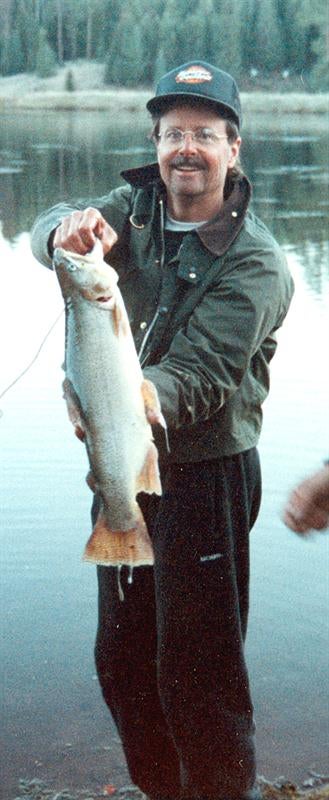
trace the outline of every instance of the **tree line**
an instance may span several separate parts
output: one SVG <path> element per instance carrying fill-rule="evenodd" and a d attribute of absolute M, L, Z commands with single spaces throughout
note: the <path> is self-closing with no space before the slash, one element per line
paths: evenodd
<path fill-rule="evenodd" d="M 192 58 L 206 60 L 232 73 L 238 80 L 255 79 L 259 76 L 299 76 L 306 89 L 329 90 L 328 51 L 328 23 L 327 0 L 129 0 L 129 4 L 123 0 L 1 0 L 0 13 L 0 75 L 10 75 L 25 72 L 36 72 L 43 77 L 53 74 L 57 66 L 78 59 L 93 59 L 105 63 L 104 77 L 105 83 L 121 86 L 150 86 L 167 70 Z"/>

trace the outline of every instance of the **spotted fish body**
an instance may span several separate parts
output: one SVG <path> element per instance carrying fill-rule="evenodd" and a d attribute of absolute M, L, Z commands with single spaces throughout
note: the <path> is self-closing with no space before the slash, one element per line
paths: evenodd
<path fill-rule="evenodd" d="M 100 509 L 94 529 L 85 549 L 84 559 L 100 564 L 118 566 L 124 564 L 134 566 L 153 563 L 153 550 L 144 520 L 136 499 L 138 491 L 161 494 L 156 448 L 153 442 L 151 425 L 147 419 L 164 424 L 155 387 L 143 378 L 122 296 L 117 284 L 118 276 L 114 269 L 104 262 L 101 244 L 98 240 L 92 252 L 83 257 L 57 247 L 54 253 L 53 263 L 65 302 L 66 321 L 65 371 L 64 392 L 70 418 L 79 436 L 85 441 L 90 467 L 89 485 L 100 496 Z"/>

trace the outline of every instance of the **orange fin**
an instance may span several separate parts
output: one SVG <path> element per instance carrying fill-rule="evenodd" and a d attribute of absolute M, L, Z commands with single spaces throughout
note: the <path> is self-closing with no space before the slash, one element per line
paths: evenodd
<path fill-rule="evenodd" d="M 166 423 L 162 414 L 159 399 L 156 388 L 152 382 L 146 379 L 144 379 L 141 385 L 141 391 L 144 402 L 145 412 L 147 419 L 150 424 L 159 424 L 166 429 Z"/>
<path fill-rule="evenodd" d="M 167 425 L 161 410 L 160 402 L 156 388 L 152 382 L 146 379 L 144 379 L 141 385 L 141 390 L 143 398 L 146 418 L 150 425 L 159 424 L 163 427 L 166 441 L 167 451 L 170 452 L 170 447 L 169 442 Z"/>
<path fill-rule="evenodd" d="M 84 439 L 85 429 L 82 412 L 80 408 L 80 402 L 78 397 L 71 382 L 68 378 L 65 378 L 63 385 L 63 396 L 66 402 L 69 419 L 75 428 L 76 435 L 82 440 Z"/>
<path fill-rule="evenodd" d="M 161 484 L 158 463 L 158 452 L 156 446 L 151 441 L 142 470 L 136 481 L 136 494 L 139 492 L 145 492 L 150 494 L 154 493 L 160 495 L 162 494 Z"/>
<path fill-rule="evenodd" d="M 118 338 L 120 330 L 120 326 L 122 319 L 122 313 L 120 308 L 117 302 L 116 302 L 112 310 L 112 314 L 114 329 L 115 334 Z"/>
<path fill-rule="evenodd" d="M 98 490 L 98 486 L 94 475 L 92 471 L 93 470 L 89 470 L 86 476 L 86 482 L 88 486 L 94 494 Z"/>
<path fill-rule="evenodd" d="M 136 521 L 136 527 L 127 531 L 112 531 L 110 530 L 102 513 L 100 513 L 93 531 L 87 543 L 82 559 L 96 564 L 107 566 L 115 566 L 126 565 L 134 567 L 154 564 L 154 559 L 153 550 L 144 519 L 138 506 L 138 517 Z"/>
<path fill-rule="evenodd" d="M 116 301 L 114 306 L 112 310 L 113 322 L 115 335 L 118 337 L 121 331 L 123 336 L 127 335 L 128 330 L 127 325 L 127 321 L 118 302 Z"/>

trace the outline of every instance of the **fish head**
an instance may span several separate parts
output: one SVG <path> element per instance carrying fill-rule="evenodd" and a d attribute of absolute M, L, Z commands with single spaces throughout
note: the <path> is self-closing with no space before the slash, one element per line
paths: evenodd
<path fill-rule="evenodd" d="M 115 303 L 116 286 L 118 281 L 118 274 L 112 267 L 103 260 L 103 250 L 100 240 L 97 240 L 93 250 L 85 255 L 81 255 L 59 247 L 54 249 L 53 264 L 64 298 L 67 299 L 73 295 L 79 294 L 88 300 L 99 303 L 100 307 L 111 309 Z"/>

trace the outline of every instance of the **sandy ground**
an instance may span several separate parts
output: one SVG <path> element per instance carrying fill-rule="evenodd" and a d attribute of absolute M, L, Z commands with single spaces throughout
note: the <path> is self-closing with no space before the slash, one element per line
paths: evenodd
<path fill-rule="evenodd" d="M 112 797 L 116 800 L 144 800 L 146 796 L 133 786 L 128 786 L 118 790 L 112 785 L 103 786 L 99 791 L 77 790 L 72 794 L 68 789 L 58 790 L 52 789 L 38 779 L 32 780 L 20 780 L 18 788 L 18 793 L 13 800 L 97 800 L 102 797 Z M 272 784 L 262 778 L 258 780 L 264 800 L 329 800 L 329 783 L 323 783 L 328 777 L 317 775 L 314 772 L 306 783 L 310 785 L 299 788 L 283 778 Z"/>

